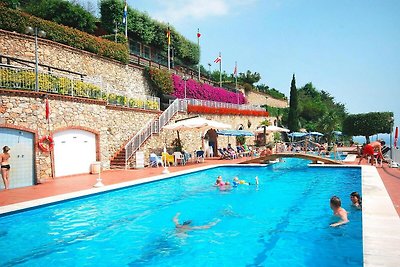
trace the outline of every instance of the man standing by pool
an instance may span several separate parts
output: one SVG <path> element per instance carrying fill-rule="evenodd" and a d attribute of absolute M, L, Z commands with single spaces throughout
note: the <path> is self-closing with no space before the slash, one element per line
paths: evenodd
<path fill-rule="evenodd" d="M 368 158 L 366 157 L 371 156 L 371 165 L 375 164 L 374 163 L 375 155 L 375 150 L 378 154 L 377 155 L 378 158 L 382 158 L 380 159 L 383 160 L 382 150 L 382 146 L 386 144 L 384 143 L 386 142 L 377 140 L 377 141 L 370 143 L 365 145 L 363 149 L 362 156 L 361 156 L 359 161 L 358 164 L 360 164 L 363 158 Z"/>

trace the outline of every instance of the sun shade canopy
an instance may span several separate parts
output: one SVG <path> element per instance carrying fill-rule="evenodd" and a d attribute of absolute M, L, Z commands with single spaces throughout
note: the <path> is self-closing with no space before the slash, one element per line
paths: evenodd
<path fill-rule="evenodd" d="M 251 132 L 243 130 L 220 130 L 216 132 L 218 135 L 231 136 L 253 136 L 255 135 Z"/>

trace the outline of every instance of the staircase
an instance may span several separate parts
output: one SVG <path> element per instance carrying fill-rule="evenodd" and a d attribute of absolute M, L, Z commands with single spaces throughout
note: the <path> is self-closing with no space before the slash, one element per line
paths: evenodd
<path fill-rule="evenodd" d="M 150 121 L 141 129 L 140 129 L 132 139 L 128 141 L 124 148 L 121 149 L 117 154 L 110 162 L 110 169 L 129 169 L 128 162 L 129 160 L 134 154 L 143 144 L 144 142 L 154 134 L 159 134 L 163 126 L 167 124 L 176 113 L 181 112 L 187 112 L 187 100 L 179 99 L 175 99 L 171 104 L 159 117 L 155 119 Z"/>

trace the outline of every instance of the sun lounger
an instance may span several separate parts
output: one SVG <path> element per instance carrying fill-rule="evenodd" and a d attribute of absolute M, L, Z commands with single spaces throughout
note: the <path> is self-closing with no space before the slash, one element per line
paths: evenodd
<path fill-rule="evenodd" d="M 159 165 L 163 166 L 163 163 L 161 159 L 161 156 L 157 156 L 155 153 L 151 153 L 150 156 L 149 165 L 152 167 L 159 167 Z"/>
<path fill-rule="evenodd" d="M 161 156 L 162 161 L 167 163 L 169 167 L 170 164 L 174 164 L 175 162 L 174 156 L 169 154 L 170 153 L 164 152 L 162 152 L 162 158 Z"/>

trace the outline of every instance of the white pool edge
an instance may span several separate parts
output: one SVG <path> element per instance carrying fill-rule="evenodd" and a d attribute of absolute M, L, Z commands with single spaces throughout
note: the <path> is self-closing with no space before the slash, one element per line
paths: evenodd
<path fill-rule="evenodd" d="M 341 168 L 345 167 L 352 168 L 358 167 L 361 168 L 362 184 L 363 210 L 362 222 L 363 232 L 363 258 L 365 267 L 380 266 L 391 267 L 395 267 L 399 266 L 400 258 L 400 218 L 395 209 L 388 193 L 376 168 L 372 166 L 338 165 L 318 164 L 310 164 L 311 167 L 330 167 Z M 54 203 L 123 188 L 141 184 L 171 178 L 176 176 L 217 167 L 230 166 L 238 166 L 238 164 L 216 164 L 218 165 L 207 166 L 161 175 L 106 186 L 99 188 L 92 188 L 75 192 L 18 203 L 0 207 L 0 215 L 24 210 Z M 247 164 L 239 166 L 260 166 L 260 164 Z"/>
<path fill-rule="evenodd" d="M 395 209 L 392 201 L 375 166 L 339 165 L 330 165 L 310 164 L 311 167 L 333 167 L 337 168 L 346 167 L 357 167 L 361 168 L 362 184 L 362 213 L 363 249 L 363 255 L 364 267 L 374 267 L 379 266 L 392 267 L 396 267 L 400 266 L 400 218 Z"/>

